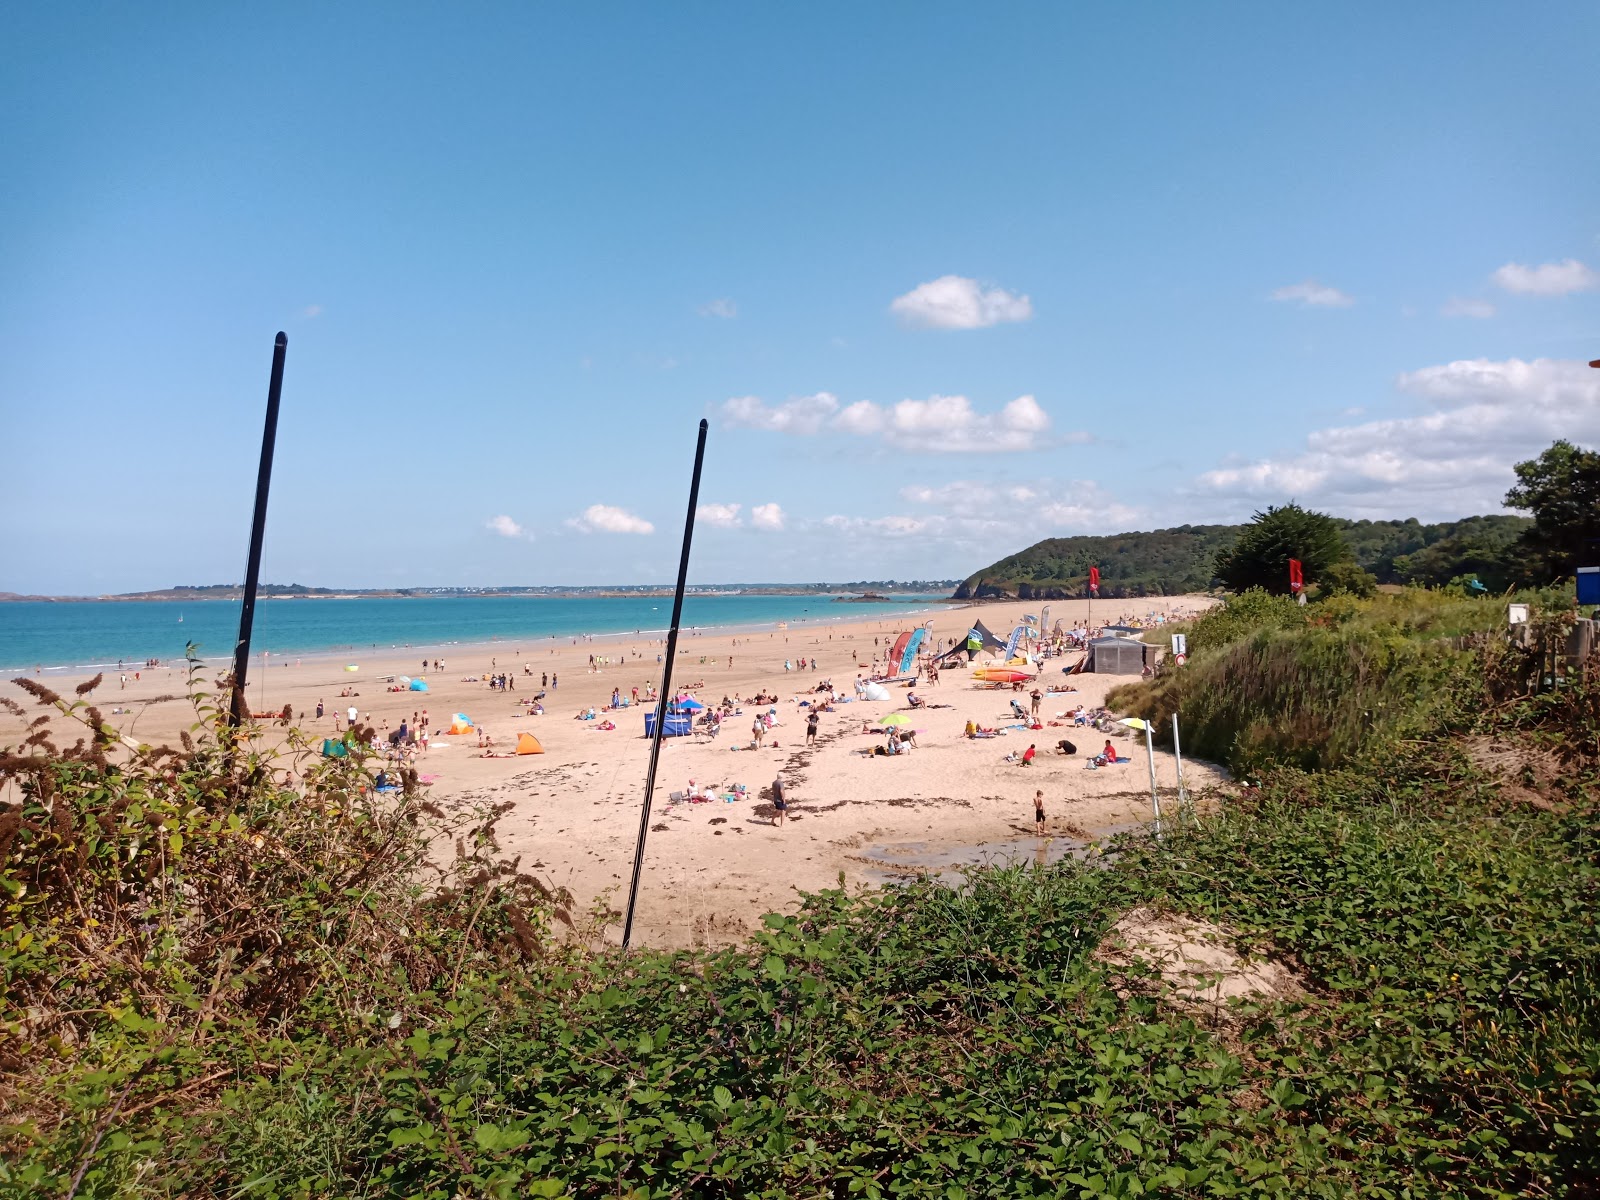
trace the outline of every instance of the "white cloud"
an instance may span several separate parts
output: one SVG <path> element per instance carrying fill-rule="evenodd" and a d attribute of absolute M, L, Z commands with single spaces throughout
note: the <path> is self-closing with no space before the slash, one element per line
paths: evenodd
<path fill-rule="evenodd" d="M 923 453 L 1010 452 L 1041 449 L 1061 441 L 1081 442 L 1090 440 L 1087 433 L 1072 433 L 1053 440 L 1047 437 L 1051 424 L 1050 416 L 1031 394 L 1018 397 L 994 413 L 979 413 L 967 397 L 935 395 L 926 400 L 904 399 L 890 406 L 862 400 L 840 409 L 837 398 L 825 392 L 769 406 L 753 395 L 726 400 L 720 408 L 729 425 L 809 436 L 827 430 L 863 437 L 879 437 L 898 450 Z"/>
<path fill-rule="evenodd" d="M 1336 288 L 1320 284 L 1309 279 L 1299 283 L 1278 288 L 1271 293 L 1271 300 L 1279 302 L 1297 302 L 1303 307 L 1348 307 L 1355 303 L 1354 298 Z"/>
<path fill-rule="evenodd" d="M 767 405 L 757 396 L 732 397 L 721 405 L 721 413 L 730 426 L 774 432 L 810 435 L 819 432 L 838 410 L 839 403 L 836 397 L 826 391 L 807 396 L 795 397 L 774 406 Z"/>
<path fill-rule="evenodd" d="M 1513 482 L 1512 463 L 1534 457 L 1557 437 L 1592 444 L 1600 440 L 1600 374 L 1573 360 L 1459 360 L 1400 375 L 1396 386 L 1428 407 L 1420 414 L 1313 431 L 1302 452 L 1204 472 L 1195 483 L 1200 492 L 1270 502 L 1294 498 L 1333 509 L 1346 517 L 1410 515 L 1439 518 L 1500 510 L 1503 495 Z"/>
<path fill-rule="evenodd" d="M 1495 306 L 1487 300 L 1452 296 L 1441 308 L 1441 315 L 1448 317 L 1468 317 L 1478 319 L 1487 319 L 1493 317 L 1496 312 Z"/>
<path fill-rule="evenodd" d="M 501 536 L 509 538 L 515 538 L 524 536 L 524 528 L 508 515 L 496 515 L 486 522 L 486 527 Z"/>
<path fill-rule="evenodd" d="M 648 534 L 654 533 L 654 525 L 623 508 L 600 504 L 588 506 L 580 516 L 566 521 L 569 526 L 583 533 Z"/>
<path fill-rule="evenodd" d="M 1570 258 L 1558 263 L 1548 263 L 1531 266 L 1513 262 L 1502 266 L 1493 273 L 1492 280 L 1502 288 L 1513 293 L 1552 296 L 1590 290 L 1600 285 L 1600 275 L 1580 261 Z"/>
<path fill-rule="evenodd" d="M 832 515 L 823 519 L 823 525 L 831 529 L 845 532 L 868 533 L 900 537 L 915 535 L 928 529 L 928 521 L 902 515 L 893 515 L 873 518 L 854 516 Z"/>
<path fill-rule="evenodd" d="M 767 531 L 782 531 L 785 526 L 786 517 L 780 505 L 774 502 L 754 506 L 751 510 L 751 520 L 754 528 Z"/>
<path fill-rule="evenodd" d="M 840 418 L 841 426 L 849 415 L 848 432 L 879 433 L 897 449 L 919 452 L 1012 452 L 1041 448 L 1050 424 L 1049 416 L 1032 395 L 1023 395 L 1006 404 L 998 413 L 984 414 L 975 411 L 967 397 L 934 395 L 925 401 L 907 399 L 881 410 L 866 400 L 850 407 Z"/>
<path fill-rule="evenodd" d="M 1119 502 L 1094 481 L 1045 479 L 1016 483 L 956 480 L 935 487 L 912 485 L 901 489 L 901 496 L 910 502 L 942 510 L 961 520 L 990 522 L 999 527 L 1015 527 L 1020 520 L 1038 538 L 1067 533 L 1103 533 L 1124 531 L 1142 518 L 1141 510 Z"/>
<path fill-rule="evenodd" d="M 733 504 L 702 504 L 697 507 L 697 522 L 717 528 L 734 528 L 740 525 L 739 515 L 742 505 L 734 502 Z"/>
<path fill-rule="evenodd" d="M 1092 481 L 1045 479 L 1024 481 L 955 480 L 936 485 L 910 484 L 899 492 L 915 511 L 875 516 L 834 514 L 816 523 L 839 541 L 830 542 L 840 553 L 849 545 L 878 546 L 918 539 L 924 544 L 939 547 L 940 562 L 971 560 L 975 563 L 994 559 L 999 545 L 1013 547 L 1035 538 L 1081 533 L 1110 533 L 1148 526 L 1149 514 L 1119 502 Z"/>
<path fill-rule="evenodd" d="M 972 329 L 988 327 L 1004 322 L 1026 321 L 1032 317 L 1033 311 L 1029 296 L 1011 293 L 999 287 L 982 285 L 975 279 L 953 275 L 947 275 L 922 284 L 891 302 L 890 308 L 905 324 L 918 327 L 944 329 Z"/>
<path fill-rule="evenodd" d="M 311 304 L 304 308 L 301 314 L 302 318 L 307 320 L 314 319 L 321 315 L 323 311 L 323 307 L 319 304 Z"/>
<path fill-rule="evenodd" d="M 733 300 L 728 298 L 718 298 L 697 307 L 697 313 L 702 316 L 724 319 L 734 319 L 737 315 L 737 306 Z"/>

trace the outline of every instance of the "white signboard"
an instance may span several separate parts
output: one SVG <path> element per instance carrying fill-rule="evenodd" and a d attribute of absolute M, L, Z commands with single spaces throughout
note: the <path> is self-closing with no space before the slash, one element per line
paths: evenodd
<path fill-rule="evenodd" d="M 1172 653 L 1178 656 L 1186 655 L 1186 635 L 1180 633 L 1171 635 Z"/>
<path fill-rule="evenodd" d="M 1526 624 L 1529 617 L 1529 608 L 1527 604 L 1514 603 L 1508 605 L 1508 625 Z"/>

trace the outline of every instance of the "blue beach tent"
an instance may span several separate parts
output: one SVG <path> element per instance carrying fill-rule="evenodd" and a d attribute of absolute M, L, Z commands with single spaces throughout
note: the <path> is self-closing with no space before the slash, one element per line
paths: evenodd
<path fill-rule="evenodd" d="M 425 680 L 418 678 L 413 678 L 408 686 L 410 690 L 416 692 L 426 692 L 430 690 Z"/>
<path fill-rule="evenodd" d="M 662 734 L 663 738 L 687 736 L 692 735 L 692 718 L 685 714 L 673 714 L 669 713 L 664 722 Z M 654 736 L 656 721 L 656 711 L 652 709 L 644 713 L 645 737 Z"/>

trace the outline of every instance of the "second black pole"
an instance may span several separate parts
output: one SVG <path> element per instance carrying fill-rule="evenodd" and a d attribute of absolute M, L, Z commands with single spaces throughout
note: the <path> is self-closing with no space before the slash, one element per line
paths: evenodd
<path fill-rule="evenodd" d="M 248 714 L 245 687 L 264 536 L 265 523 L 287 345 L 287 335 L 281 331 L 276 335 L 270 376 L 266 415 L 259 466 L 238 637 L 234 654 L 233 683 L 229 715 L 230 724 L 237 727 Z"/>
<path fill-rule="evenodd" d="M 665 660 L 657 706 L 645 790 L 622 937 L 622 948 L 630 947 L 660 751 L 668 712 L 672 705 L 671 683 L 681 619 L 708 425 L 703 418 L 699 426 L 680 561 L 666 646 Z"/>

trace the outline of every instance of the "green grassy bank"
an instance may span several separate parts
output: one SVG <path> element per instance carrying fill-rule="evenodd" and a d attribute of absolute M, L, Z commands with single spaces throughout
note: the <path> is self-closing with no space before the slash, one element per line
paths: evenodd
<path fill-rule="evenodd" d="M 1535 639 L 1555 633 L 1571 616 L 1570 593 L 1528 592 L 1501 599 L 1471 599 L 1417 588 L 1365 599 L 1339 595 L 1304 607 L 1288 596 L 1254 591 L 1233 598 L 1186 627 L 1189 650 L 1187 666 L 1165 669 L 1158 678 L 1115 689 L 1107 699 L 1114 708 L 1152 719 L 1165 737 L 1173 714 L 1179 712 L 1184 745 L 1190 752 L 1251 775 L 1271 766 L 1291 765 L 1316 770 L 1363 764 L 1377 774 L 1404 767 L 1438 738 L 1476 728 L 1496 709 L 1519 695 L 1540 666 L 1535 653 L 1507 642 L 1506 599 L 1531 604 Z"/>

